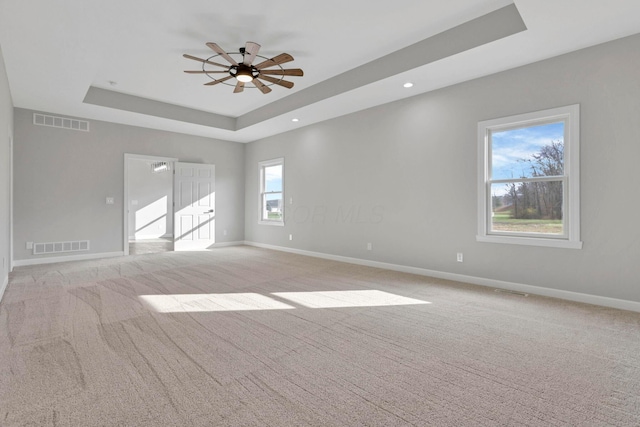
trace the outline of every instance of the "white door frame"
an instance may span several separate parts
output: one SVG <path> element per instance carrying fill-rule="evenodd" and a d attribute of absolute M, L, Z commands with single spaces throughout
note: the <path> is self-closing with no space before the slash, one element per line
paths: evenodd
<path fill-rule="evenodd" d="M 124 153 L 124 184 L 123 217 L 123 252 L 125 256 L 129 256 L 129 235 L 128 231 L 129 225 L 129 194 L 128 173 L 128 169 L 130 160 L 164 161 L 170 163 L 173 171 L 174 170 L 173 163 L 179 160 L 176 158 L 157 156 Z M 173 183 L 170 190 L 173 192 Z"/>

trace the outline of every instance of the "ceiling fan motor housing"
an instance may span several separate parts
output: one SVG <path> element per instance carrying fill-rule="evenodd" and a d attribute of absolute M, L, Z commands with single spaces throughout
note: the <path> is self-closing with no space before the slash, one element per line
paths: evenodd
<path fill-rule="evenodd" d="M 259 72 L 256 68 L 252 66 L 248 66 L 243 63 L 239 63 L 238 65 L 231 66 L 229 70 L 230 75 L 236 78 L 241 81 L 245 81 L 246 82 L 251 81 L 258 76 Z"/>

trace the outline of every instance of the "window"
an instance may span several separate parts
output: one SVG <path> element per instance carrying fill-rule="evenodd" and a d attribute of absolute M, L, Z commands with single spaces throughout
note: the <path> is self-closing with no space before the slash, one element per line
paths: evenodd
<path fill-rule="evenodd" d="M 259 221 L 261 224 L 284 225 L 284 159 L 280 158 L 275 160 L 264 161 L 259 163 L 260 175 L 260 216 Z"/>
<path fill-rule="evenodd" d="M 482 122 L 478 124 L 479 153 L 478 182 L 478 241 L 581 249 L 579 202 L 579 104 Z"/>

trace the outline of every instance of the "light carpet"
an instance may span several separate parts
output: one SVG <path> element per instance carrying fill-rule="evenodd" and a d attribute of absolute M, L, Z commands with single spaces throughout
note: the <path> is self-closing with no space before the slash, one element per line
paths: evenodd
<path fill-rule="evenodd" d="M 167 253 L 16 268 L 0 305 L 0 426 L 567 426 L 640 426 L 640 314 L 541 297 L 500 294 L 483 287 L 249 247 L 229 247 L 194 253 Z"/>

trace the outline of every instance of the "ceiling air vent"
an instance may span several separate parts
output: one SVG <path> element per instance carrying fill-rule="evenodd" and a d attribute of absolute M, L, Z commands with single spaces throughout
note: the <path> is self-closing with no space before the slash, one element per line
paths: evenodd
<path fill-rule="evenodd" d="M 47 115 L 36 113 L 34 113 L 34 125 L 46 126 L 66 129 L 73 130 L 89 132 L 89 122 L 87 121 Z"/>

